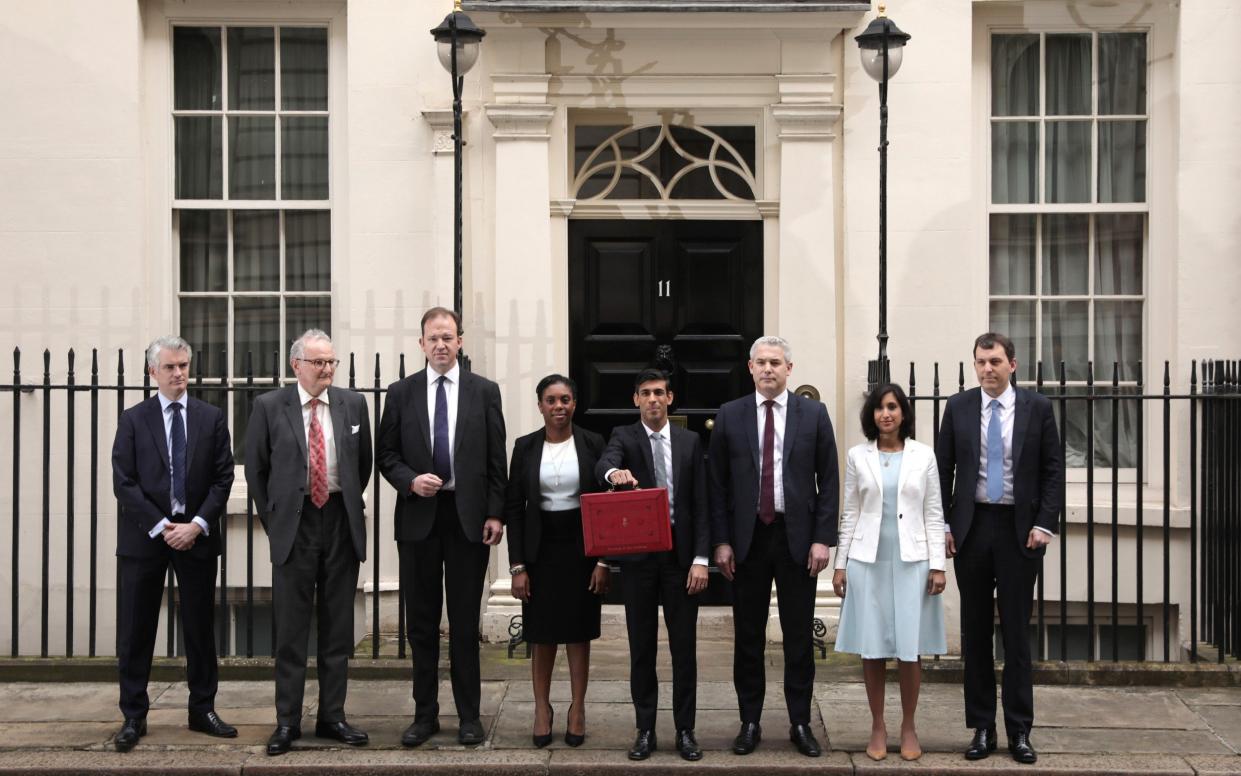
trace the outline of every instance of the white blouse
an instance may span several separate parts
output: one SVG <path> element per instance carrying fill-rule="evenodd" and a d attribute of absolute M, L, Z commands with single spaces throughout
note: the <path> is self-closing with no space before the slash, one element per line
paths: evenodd
<path fill-rule="evenodd" d="M 571 437 L 563 442 L 555 443 L 544 441 L 540 466 L 540 508 L 546 511 L 562 511 L 580 508 L 580 478 L 578 460 L 574 441 Z"/>

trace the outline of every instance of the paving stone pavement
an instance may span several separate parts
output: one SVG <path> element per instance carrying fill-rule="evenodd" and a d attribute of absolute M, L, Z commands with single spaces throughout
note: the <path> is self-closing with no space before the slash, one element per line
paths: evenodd
<path fill-rule="evenodd" d="M 555 738 L 548 749 L 535 750 L 530 740 L 534 703 L 525 660 L 507 660 L 501 647 L 485 647 L 482 720 L 488 734 L 486 744 L 473 750 L 460 746 L 450 686 L 445 678 L 440 689 L 442 731 L 418 750 L 403 750 L 398 741 L 413 712 L 409 678 L 351 681 L 346 709 L 350 722 L 370 733 L 370 746 L 354 750 L 311 736 L 317 707 L 317 684 L 306 683 L 304 736 L 287 757 L 267 758 L 261 750 L 275 723 L 271 681 L 222 681 L 217 698 L 217 711 L 240 730 L 238 739 L 221 740 L 190 732 L 186 726 L 187 689 L 183 682 L 151 682 L 149 732 L 134 752 L 120 756 L 110 744 L 119 724 L 115 683 L 0 682 L 0 773 L 53 774 L 117 773 L 308 774 L 575 774 L 724 772 L 778 774 L 876 774 L 899 771 L 976 776 L 988 773 L 1241 775 L 1241 688 L 1036 686 L 1036 725 L 1032 738 L 1041 755 L 1036 767 L 1016 766 L 1003 750 L 984 761 L 968 764 L 958 753 L 967 740 L 959 685 L 924 682 L 916 719 L 925 755 L 918 763 L 903 763 L 898 756 L 900 701 L 895 682 L 890 682 L 885 701 L 890 756 L 874 763 L 862 753 L 869 737 L 870 717 L 858 666 L 833 655 L 817 672 L 812 727 L 828 751 L 815 761 L 799 755 L 788 740 L 778 650 L 769 658 L 763 742 L 756 754 L 739 758 L 729 751 L 738 723 L 729 654 L 701 651 L 696 735 L 707 756 L 700 763 L 683 763 L 673 751 L 670 672 L 665 655 L 660 667 L 659 751 L 649 762 L 632 764 L 624 756 L 635 730 L 627 683 L 614 664 L 624 656 L 613 644 L 592 653 L 593 678 L 586 697 L 587 740 L 580 749 L 567 748 L 562 739 L 571 695 L 562 655 L 552 684 Z"/>

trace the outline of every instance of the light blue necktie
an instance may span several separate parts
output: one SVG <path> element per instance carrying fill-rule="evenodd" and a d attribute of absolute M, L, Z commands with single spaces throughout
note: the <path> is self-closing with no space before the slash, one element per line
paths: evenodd
<path fill-rule="evenodd" d="M 989 404 L 991 412 L 987 433 L 987 462 L 986 473 L 987 479 L 986 494 L 988 502 L 999 503 L 1003 494 L 1003 454 L 1002 421 L 1000 415 L 1000 402 L 994 398 Z"/>

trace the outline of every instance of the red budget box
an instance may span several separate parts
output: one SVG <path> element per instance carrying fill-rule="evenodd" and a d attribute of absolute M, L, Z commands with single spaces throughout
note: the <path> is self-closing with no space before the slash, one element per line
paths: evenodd
<path fill-rule="evenodd" d="M 586 556 L 597 557 L 667 551 L 672 549 L 672 539 L 667 488 L 645 489 L 582 494 L 581 501 L 584 547 Z"/>

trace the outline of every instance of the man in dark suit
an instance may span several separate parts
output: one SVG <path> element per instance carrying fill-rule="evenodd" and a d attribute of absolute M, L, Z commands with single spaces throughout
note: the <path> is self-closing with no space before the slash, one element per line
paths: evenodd
<path fill-rule="evenodd" d="M 790 738 L 802 754 L 816 758 L 822 751 L 809 725 L 814 672 L 812 630 L 817 575 L 828 565 L 830 547 L 836 543 L 839 498 L 837 452 L 832 426 L 824 405 L 789 392 L 786 384 L 793 365 L 790 346 L 781 337 L 761 337 L 752 345 L 748 364 L 757 392 L 722 405 L 715 419 L 709 454 L 712 533 L 716 565 L 734 584 L 734 680 L 742 722 L 732 750 L 739 755 L 750 754 L 761 740 L 761 718 L 765 689 L 764 653 L 771 586 L 776 584 L 785 666 L 785 697 L 790 723 Z"/>
<path fill-rule="evenodd" d="M 706 588 L 708 580 L 709 527 L 707 513 L 705 469 L 699 435 L 668 422 L 668 409 L 675 398 L 667 374 L 657 369 L 646 369 L 637 374 L 633 399 L 642 417 L 637 423 L 615 428 L 595 470 L 599 479 L 614 486 L 668 488 L 673 538 L 672 551 L 621 557 L 621 580 L 630 650 L 630 684 L 638 732 L 628 758 L 635 760 L 647 759 L 656 748 L 655 724 L 658 699 L 658 682 L 656 672 L 658 613 L 662 603 L 672 659 L 673 689 L 673 715 L 676 728 L 676 749 L 686 761 L 701 760 L 702 752 L 694 737 L 696 706 L 696 630 L 698 607 L 696 595 Z"/>
<path fill-rule="evenodd" d="M 493 382 L 462 369 L 457 359 L 464 333 L 457 312 L 436 306 L 423 315 L 419 342 L 428 361 L 428 367 L 390 386 L 376 444 L 381 473 L 397 491 L 394 534 L 398 544 L 401 584 L 405 600 L 407 629 L 414 667 L 415 718 L 401 737 L 405 746 L 419 746 L 439 730 L 438 678 L 439 628 L 445 595 L 447 599 L 452 690 L 459 720 L 458 739 L 461 744 L 478 745 L 486 739 L 480 719 L 479 616 L 490 547 L 499 543 L 503 535 L 502 519 L 506 481 L 506 442 L 499 387 Z"/>
<path fill-rule="evenodd" d="M 171 563 L 179 590 L 179 613 L 187 660 L 190 729 L 220 737 L 236 737 L 237 730 L 220 719 L 214 709 L 218 677 L 214 627 L 214 586 L 221 543 L 219 529 L 234 476 L 230 437 L 222 411 L 186 394 L 192 350 L 180 337 L 160 337 L 151 344 L 146 354 L 148 372 L 158 388 L 158 394 L 126 410 L 120 417 L 112 454 L 114 491 L 122 509 L 118 517 L 117 553 L 120 574 L 119 649 L 120 708 L 125 722 L 113 741 L 118 752 L 130 751 L 145 733 L 149 699 L 147 690 L 167 568 Z"/>
<path fill-rule="evenodd" d="M 298 383 L 264 394 L 256 400 L 247 431 L 245 472 L 249 490 L 268 536 L 271 554 L 276 642 L 275 658 L 277 725 L 267 744 L 267 755 L 285 754 L 300 735 L 311 613 L 318 615 L 316 662 L 319 686 L 319 701 L 315 735 L 355 746 L 368 743 L 368 734 L 349 725 L 344 714 L 349 660 L 353 653 L 354 604 L 360 564 L 367 554 L 363 493 L 373 467 L 369 415 L 363 395 L 331 385 L 339 361 L 327 333 L 311 329 L 295 340 L 290 350 L 290 363 Z"/>
<path fill-rule="evenodd" d="M 948 557 L 955 555 L 955 571 L 961 598 L 961 629 L 965 667 L 964 690 L 967 726 L 976 731 L 965 755 L 968 760 L 983 759 L 996 749 L 996 706 L 993 652 L 993 595 L 998 608 L 1005 654 L 1002 701 L 1010 752 L 1018 763 L 1034 763 L 1038 757 L 1029 740 L 1033 719 L 1031 660 L 1027 629 L 1031 613 L 1034 584 L 1047 546 L 1058 528 L 1064 476 L 1060 445 L 1051 401 L 1040 394 L 1013 386 L 1010 379 L 1017 366 L 1013 342 L 1000 333 L 985 333 L 974 342 L 974 367 L 981 387 L 956 394 L 947 401 L 935 449 L 947 513 L 946 545 Z"/>

